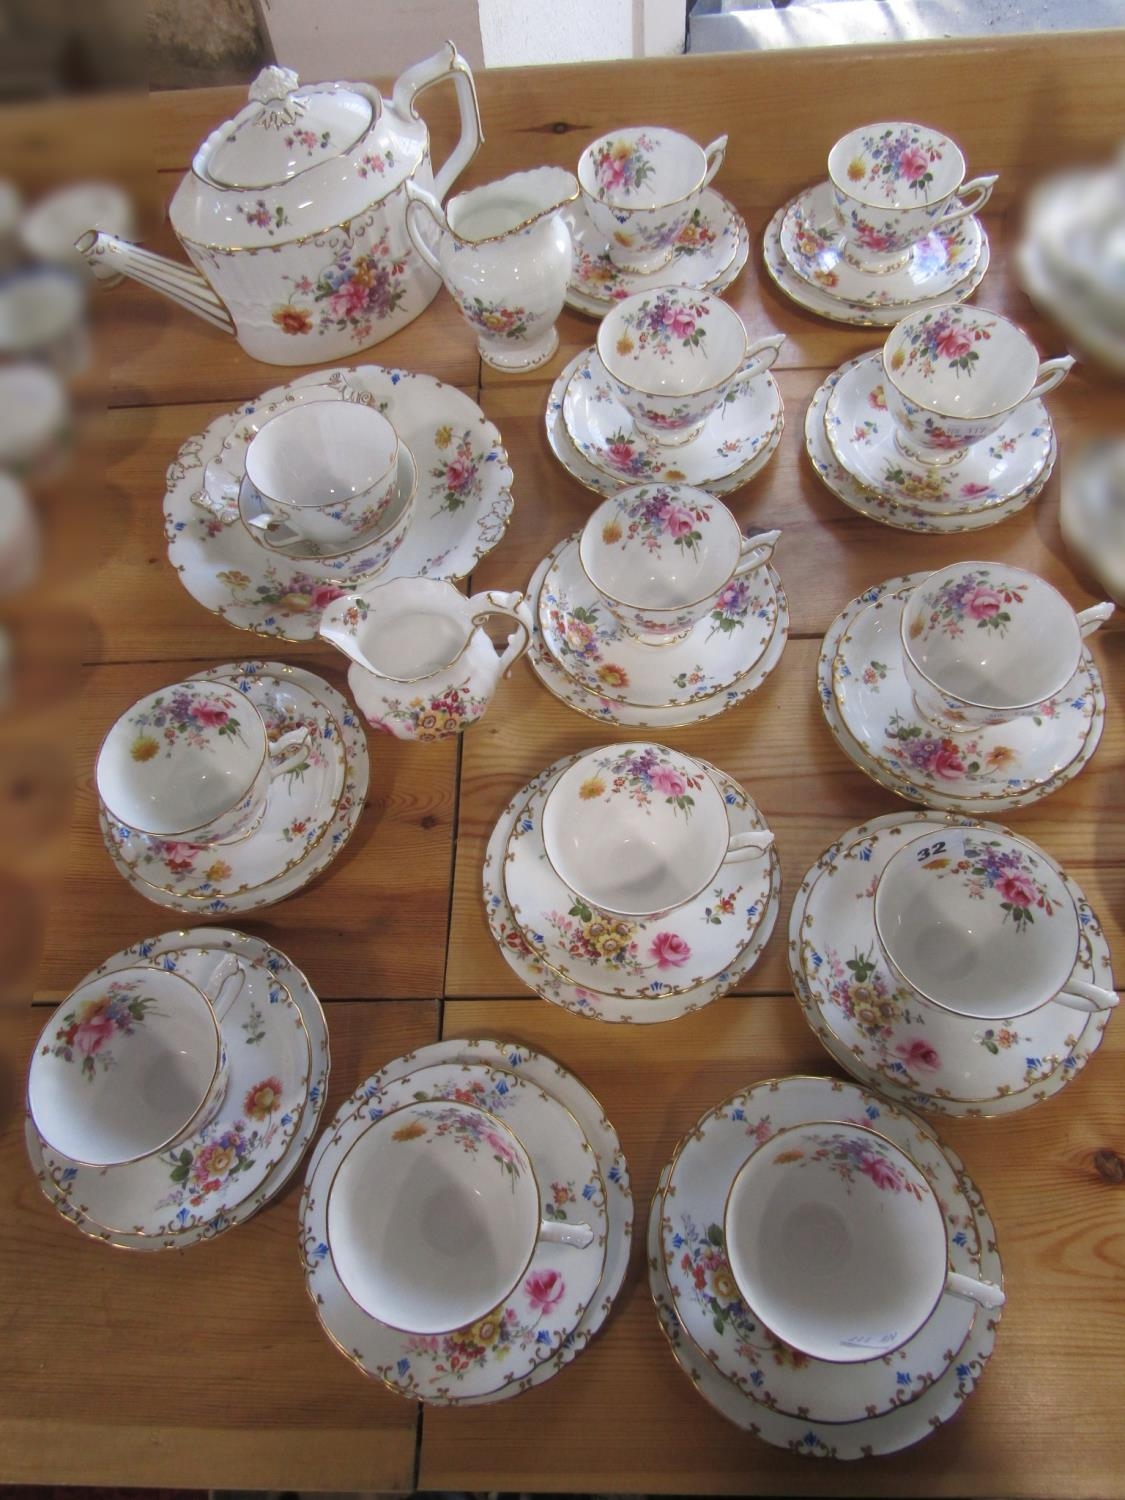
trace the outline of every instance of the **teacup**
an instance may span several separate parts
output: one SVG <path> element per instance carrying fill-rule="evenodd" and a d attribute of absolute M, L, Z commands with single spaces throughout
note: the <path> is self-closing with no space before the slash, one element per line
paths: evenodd
<path fill-rule="evenodd" d="M 884 273 L 903 267 L 913 245 L 934 229 L 945 227 L 985 207 L 997 178 L 994 174 L 964 182 L 965 162 L 959 147 L 946 136 L 916 123 L 893 121 L 859 127 L 838 140 L 829 154 L 828 165 L 837 222 L 843 235 L 846 259 L 862 270 Z"/>
<path fill-rule="evenodd" d="M 365 1129 L 345 1154 L 329 1185 L 326 1210 L 328 1248 L 343 1287 L 362 1310 L 393 1330 L 427 1336 L 451 1333 L 474 1323 L 503 1304 L 520 1283 L 540 1241 L 586 1247 L 594 1240 L 591 1226 L 546 1220 L 533 1164 L 518 1137 L 500 1119 L 473 1105 L 419 1101 L 389 1112 Z"/>
<path fill-rule="evenodd" d="M 483 717 L 498 684 L 529 646 L 533 625 L 530 607 L 521 592 L 486 591 L 468 598 L 447 581 L 406 576 L 336 599 L 324 609 L 318 632 L 352 659 L 347 680 L 357 703 L 371 727 L 403 739 L 424 742 L 447 738 L 459 733 Z M 509 619 L 514 626 L 499 653 L 483 627 L 492 616 Z"/>
<path fill-rule="evenodd" d="M 1034 844 L 993 829 L 953 827 L 905 843 L 889 860 L 875 883 L 874 928 L 890 967 L 903 984 L 924 1001 L 963 1016 L 995 1020 L 1025 1015 L 1052 1001 L 1085 1012 L 1113 1008 L 1119 1001 L 1115 993 L 1073 977 L 1081 949 L 1081 920 L 1073 898 L 1056 868 Z"/>
<path fill-rule="evenodd" d="M 775 530 L 744 538 L 734 516 L 720 500 L 688 485 L 642 485 L 620 490 L 591 513 L 579 540 L 579 560 L 584 572 L 626 632 L 659 645 L 685 633 L 722 603 L 732 604 L 745 576 L 768 563 L 781 533 Z"/>
<path fill-rule="evenodd" d="M 245 451 L 245 472 L 270 514 L 310 541 L 341 551 L 360 537 L 375 531 L 396 491 L 398 468 L 398 436 L 391 422 L 373 407 L 353 401 L 311 401 L 286 408 L 262 424 Z"/>
<path fill-rule="evenodd" d="M 1063 689 L 1078 669 L 1082 655 L 1082 641 L 1114 613 L 1113 603 L 1100 603 L 1077 614 L 1053 587 L 1025 569 L 991 562 L 964 562 L 936 571 L 914 587 L 906 598 L 899 622 L 904 672 L 919 713 L 940 727 L 958 732 L 1004 723 L 1014 718 L 1036 713 Z"/>
<path fill-rule="evenodd" d="M 1060 384 L 1075 362 L 1070 355 L 1041 362 L 1034 344 L 1016 325 L 994 313 L 969 305 L 948 304 L 908 316 L 894 326 L 882 349 L 886 404 L 893 421 L 895 445 L 909 458 L 928 464 L 949 465 L 962 459 L 968 447 L 990 436 L 1026 401 L 1043 396 Z"/>
<path fill-rule="evenodd" d="M 230 953 L 219 962 L 208 982 L 208 993 L 180 975 L 155 966 L 135 965 L 86 981 L 68 996 L 41 1033 L 29 1069 L 27 1096 L 29 1112 L 39 1136 L 48 1146 L 82 1165 L 105 1167 L 127 1163 L 174 1148 L 209 1124 L 226 1098 L 229 1068 L 220 1024 L 240 993 L 246 978 L 241 960 Z M 232 978 L 239 981 L 224 998 L 223 993 Z"/>
<path fill-rule="evenodd" d="M 736 310 L 716 295 L 681 288 L 666 288 L 637 294 L 614 304 L 599 324 L 596 349 L 616 393 L 641 433 L 657 443 L 679 447 L 697 437 L 710 414 L 774 364 L 785 335 L 771 335 L 748 346 L 745 328 Z"/>
<path fill-rule="evenodd" d="M 1004 1302 L 999 1286 L 951 1271 L 943 1212 L 928 1179 L 910 1158 L 884 1137 L 862 1126 L 837 1122 L 811 1122 L 780 1130 L 750 1155 L 732 1182 L 725 1209 L 724 1241 L 731 1272 L 746 1306 L 779 1340 L 812 1357 L 834 1363 L 855 1363 L 880 1358 L 905 1344 L 929 1319 L 947 1292 L 994 1309 Z"/>
<path fill-rule="evenodd" d="M 659 269 L 672 258 L 676 242 L 693 213 L 701 195 L 722 164 L 728 139 L 722 135 L 704 149 L 689 137 L 666 128 L 645 126 L 621 129 L 599 137 L 580 156 L 577 172 L 585 210 L 596 230 L 607 239 L 609 256 L 622 271 L 646 273 Z"/>
<path fill-rule="evenodd" d="M 99 797 L 109 816 L 126 828 L 158 839 L 187 840 L 201 847 L 247 837 L 264 815 L 271 781 L 306 746 L 308 727 L 299 727 L 271 743 L 261 716 L 249 698 L 229 683 L 196 678 L 166 687 L 139 700 L 116 721 L 103 741 L 96 761 L 95 778 Z"/>
<path fill-rule="evenodd" d="M 658 744 L 640 742 L 607 746 L 587 752 L 562 773 L 551 789 L 543 806 L 542 831 L 546 858 L 565 885 L 590 906 L 610 916 L 645 918 L 661 916 L 693 899 L 711 884 L 723 867 L 762 856 L 773 843 L 772 831 L 732 834 L 723 796 L 702 765 L 691 757 Z"/>

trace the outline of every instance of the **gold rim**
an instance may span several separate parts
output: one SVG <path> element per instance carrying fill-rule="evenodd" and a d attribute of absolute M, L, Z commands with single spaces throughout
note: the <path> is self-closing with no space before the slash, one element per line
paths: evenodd
<path fill-rule="evenodd" d="M 548 171 L 555 171 L 570 177 L 574 184 L 574 190 L 549 206 L 541 209 L 523 221 L 502 232 L 477 239 L 470 239 L 460 234 L 448 222 L 449 211 L 455 203 L 468 197 L 474 192 L 484 190 L 471 188 L 455 196 L 445 207 L 446 222 L 445 230 L 462 245 L 470 247 L 498 243 L 526 229 L 546 216 L 556 212 L 580 198 L 581 188 L 576 177 L 564 168 L 547 168 Z M 521 177 L 531 175 L 537 168 L 511 175 Z"/>

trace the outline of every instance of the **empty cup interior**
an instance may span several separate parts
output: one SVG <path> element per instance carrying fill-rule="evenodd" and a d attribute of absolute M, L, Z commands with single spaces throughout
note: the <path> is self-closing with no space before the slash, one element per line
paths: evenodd
<path fill-rule="evenodd" d="M 181 976 L 154 968 L 136 967 L 92 980 L 76 989 L 59 1008 L 40 1037 L 29 1073 L 28 1100 L 36 1128 L 45 1141 L 71 1159 L 94 1165 L 120 1163 L 159 1151 L 181 1134 L 204 1102 L 219 1067 L 221 1042 L 213 1012 L 204 994 Z"/>
<path fill-rule="evenodd" d="M 901 628 L 903 647 L 911 662 L 936 689 L 969 705 L 1006 710 L 1035 705 L 1061 690 L 1077 670 L 1081 652 L 1081 637 L 1073 609 L 1049 584 L 1024 570 L 991 563 L 964 563 L 939 571 L 914 588 L 902 613 Z"/>
<path fill-rule="evenodd" d="M 812 1356 L 835 1362 L 857 1362 L 873 1358 L 902 1344 L 922 1325 L 941 1297 L 947 1269 L 947 1248 L 942 1212 L 923 1174 L 902 1152 L 876 1133 L 846 1124 L 819 1123 L 782 1130 L 747 1159 L 734 1181 L 727 1201 L 725 1243 L 733 1275 L 748 1306 L 777 1337 Z"/>
<path fill-rule="evenodd" d="M 672 610 L 699 603 L 720 590 L 730 579 L 739 561 L 741 536 L 738 525 L 726 507 L 708 495 L 688 487 L 645 486 L 623 491 L 600 506 L 588 520 L 579 542 L 580 563 L 594 587 L 610 601 L 642 610 Z"/>
<path fill-rule="evenodd" d="M 997 315 L 974 307 L 948 305 L 910 316 L 898 323 L 885 342 L 883 354 L 884 371 L 898 392 L 909 401 L 935 414 L 966 420 L 981 420 L 1004 413 L 1024 400 L 1036 382 L 1040 360 L 1034 345 L 1020 329 Z"/>
<path fill-rule="evenodd" d="M 950 829 L 908 843 L 889 860 L 877 883 L 873 915 L 880 943 L 903 978 L 923 996 L 959 1014 L 995 1019 L 1024 1013 L 1045 1002 L 1065 986 L 1078 958 L 1079 928 L 1074 903 L 1056 870 L 1027 842 L 987 830 Z"/>
<path fill-rule="evenodd" d="M 539 1229 L 539 1194 L 527 1154 L 509 1128 L 483 1110 L 438 1103 L 408 1105 L 383 1117 L 360 1135 L 343 1159 L 329 1187 L 326 1227 L 332 1256 L 342 1283 L 361 1308 L 388 1326 L 418 1333 L 446 1333 L 479 1319 L 502 1303 L 528 1268 Z"/>
<path fill-rule="evenodd" d="M 398 439 L 393 425 L 372 407 L 349 401 L 313 401 L 286 408 L 264 424 L 246 449 L 245 470 L 252 484 L 265 497 L 296 508 L 330 509 L 362 495 L 386 481 L 397 460 Z"/>
<path fill-rule="evenodd" d="M 475 628 L 466 617 L 465 599 L 448 584 L 435 580 L 402 579 L 392 581 L 366 594 L 368 613 L 361 629 L 363 652 L 372 668 L 384 676 L 406 682 L 420 679 L 451 665 L 463 652 Z"/>
<path fill-rule="evenodd" d="M 712 391 L 734 376 L 742 365 L 746 349 L 746 330 L 737 311 L 719 298 L 685 289 L 667 288 L 634 295 L 614 305 L 601 321 L 596 340 L 597 352 L 606 370 L 627 389 L 641 395 L 686 396 Z"/>
<path fill-rule="evenodd" d="M 626 128 L 604 135 L 589 145 L 579 159 L 577 176 L 582 189 L 591 197 L 612 207 L 623 209 L 651 209 L 673 204 L 701 188 L 708 164 L 703 149 L 689 137 L 661 127 L 644 126 Z"/>
<path fill-rule="evenodd" d="M 924 126 L 896 120 L 858 127 L 837 141 L 828 156 L 828 173 L 837 190 L 872 208 L 895 211 L 929 206 L 940 202 L 961 186 L 966 165 L 960 149 L 947 137 Z"/>

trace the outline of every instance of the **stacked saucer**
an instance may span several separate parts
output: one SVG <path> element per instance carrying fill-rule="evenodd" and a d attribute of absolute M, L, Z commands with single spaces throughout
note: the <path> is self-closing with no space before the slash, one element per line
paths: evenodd
<path fill-rule="evenodd" d="M 276 903 L 304 887 L 343 850 L 362 812 L 370 773 L 363 725 L 341 694 L 316 673 L 274 662 L 240 662 L 206 670 L 133 706 L 120 722 L 123 757 L 111 764 L 109 736 L 99 757 L 99 824 L 106 848 L 117 869 L 138 894 L 164 908 L 192 914 L 248 911 Z M 253 815 L 239 828 L 202 827 L 211 810 L 188 798 L 180 815 L 169 818 L 172 791 L 185 798 L 192 768 L 171 755 L 214 755 L 239 780 L 231 755 L 260 725 L 274 774 L 252 789 Z M 147 804 L 138 804 L 142 780 L 154 780 Z M 253 762 L 246 777 L 256 778 L 259 762 Z"/>
<path fill-rule="evenodd" d="M 987 896 L 1008 871 L 1016 898 L 1039 900 L 1031 886 L 1019 892 L 1014 853 L 1039 867 L 1038 881 L 1061 890 L 1058 912 L 1036 905 L 1038 937 L 1072 912 L 1077 917 L 1078 960 L 1061 939 L 1051 941 L 1047 960 L 1060 953 L 1068 984 L 1094 985 L 1107 996 L 1114 986 L 1109 949 L 1097 918 L 1074 880 L 1039 848 L 1014 848 L 1011 834 L 999 825 L 925 811 L 882 817 L 846 833 L 824 852 L 802 882 L 790 916 L 789 961 L 797 997 L 810 1025 L 835 1060 L 860 1082 L 914 1108 L 955 1116 L 984 1117 L 1021 1111 L 1059 1092 L 1083 1069 L 1101 1043 L 1108 1020 L 1107 1009 L 1080 1011 L 1057 997 L 1028 1012 L 1024 993 L 1014 1003 L 1019 1015 L 966 1015 L 932 1002 L 900 979 L 881 943 L 876 912 L 877 889 L 892 860 L 908 847 L 927 856 L 919 865 L 939 877 L 955 868 L 954 843 L 968 834 L 985 857 L 971 862 L 982 920 L 987 912 Z M 1009 906 L 1013 915 L 992 938 L 1005 953 L 1011 936 L 1031 942 L 1023 906 Z M 1001 869 L 999 854 L 1006 846 L 1009 859 Z"/>
<path fill-rule="evenodd" d="M 308 1290 L 326 1335 L 358 1368 L 400 1394 L 435 1405 L 489 1405 L 549 1380 L 575 1358 L 604 1324 L 626 1273 L 631 1242 L 632 1196 L 619 1138 L 596 1099 L 562 1066 L 522 1045 L 493 1040 L 446 1040 L 394 1061 L 363 1083 L 342 1106 L 311 1157 L 301 1201 L 301 1246 Z M 458 1219 L 454 1201 L 477 1192 L 496 1211 L 485 1221 L 471 1211 Z M 386 1233 L 377 1263 L 368 1250 L 376 1226 Z M 425 1242 L 413 1231 L 425 1221 Z M 537 1186 L 542 1213 L 533 1205 Z"/>
<path fill-rule="evenodd" d="M 903 611 L 952 571 L 963 578 L 969 613 L 965 627 L 984 634 L 991 646 L 1021 638 L 1010 629 L 1003 633 L 972 618 L 973 609 L 984 620 L 995 618 L 1001 608 L 986 591 L 995 583 L 1023 588 L 1034 575 L 993 564 L 967 563 L 939 573 L 901 576 L 869 589 L 845 606 L 824 636 L 817 667 L 819 698 L 829 729 L 848 758 L 875 781 L 908 800 L 974 817 L 1034 803 L 1071 781 L 1090 760 L 1102 735 L 1106 704 L 1101 674 L 1077 632 L 1073 671 L 1068 658 L 1056 675 L 1063 678 L 1057 689 L 1019 714 L 1007 713 L 998 722 L 971 724 L 922 714 L 908 671 L 903 638 Z M 1025 645 L 1026 660 L 1042 663 L 1048 653 Z M 1067 635 L 1066 614 L 1059 610 L 1060 631 Z"/>
<path fill-rule="evenodd" d="M 168 471 L 164 510 L 169 557 L 184 587 L 205 607 L 241 629 L 293 641 L 313 639 L 323 607 L 359 583 L 418 576 L 455 580 L 465 577 L 505 533 L 511 510 L 511 474 L 498 432 L 469 397 L 431 377 L 373 364 L 310 373 L 218 418 L 202 433 L 186 440 Z M 247 477 L 247 455 L 261 432 L 307 404 L 323 410 L 342 402 L 364 408 L 397 438 L 393 461 L 374 475 L 368 471 L 371 446 L 348 444 L 347 477 L 368 489 L 357 505 L 334 493 L 320 506 L 291 504 L 260 474 L 270 498 Z M 323 465 L 304 476 L 313 487 L 323 481 Z M 306 447 L 298 443 L 293 463 L 295 469 Z M 369 493 L 386 484 L 375 503 Z"/>
<path fill-rule="evenodd" d="M 863 1088 L 826 1078 L 791 1077 L 759 1083 L 710 1110 L 682 1140 L 660 1180 L 648 1224 L 649 1279 L 660 1322 L 677 1362 L 706 1400 L 734 1423 L 772 1444 L 806 1456 L 851 1459 L 910 1447 L 955 1415 L 979 1379 L 995 1342 L 1002 1273 L 992 1220 L 960 1161 L 920 1119 Z M 910 1271 L 892 1275 L 897 1254 Z"/>
<path fill-rule="evenodd" d="M 215 926 L 161 934 L 115 954 L 81 982 L 45 1028 L 33 1065 L 25 1143 L 43 1191 L 60 1214 L 88 1236 L 117 1247 L 142 1251 L 186 1248 L 243 1222 L 284 1189 L 319 1126 L 329 1071 L 328 1033 L 323 1011 L 306 978 L 282 953 L 255 937 Z M 83 1140 L 69 1155 L 44 1139 L 69 1122 L 59 1108 L 66 1095 L 36 1091 L 35 1063 L 49 1062 L 74 1078 L 80 1091 L 112 1083 L 94 1126 L 140 1128 L 155 1098 L 151 1088 L 129 1091 L 124 1081 L 163 1079 L 157 1098 L 162 1107 L 188 1089 L 180 1058 L 173 1064 L 156 1048 L 132 1067 L 127 1052 L 153 1043 L 152 1032 L 183 1024 L 185 1000 L 207 1019 L 206 1006 L 219 1013 L 223 1080 L 186 1130 L 164 1122 L 160 1145 L 138 1141 L 127 1150 L 88 1149 L 106 1144 L 86 1119 Z M 124 1100 L 124 1116 L 112 1114 L 115 1100 Z"/>
<path fill-rule="evenodd" d="M 781 872 L 770 832 L 755 804 L 736 782 L 712 766 L 656 744 L 610 745 L 559 761 L 530 782 L 506 807 L 491 834 L 484 864 L 484 897 L 487 920 L 503 956 L 520 979 L 543 998 L 590 1019 L 637 1024 L 667 1021 L 704 1006 L 732 988 L 756 962 L 776 922 Z"/>
<path fill-rule="evenodd" d="M 743 538 L 734 517 L 719 500 L 686 485 L 657 485 L 623 488 L 594 511 L 581 532 L 561 543 L 538 567 L 527 590 L 535 621 L 529 657 L 534 670 L 551 692 L 592 719 L 633 727 L 668 727 L 700 721 L 728 710 L 758 688 L 779 661 L 788 637 L 788 606 L 780 580 L 769 562 L 780 533 L 774 531 Z"/>

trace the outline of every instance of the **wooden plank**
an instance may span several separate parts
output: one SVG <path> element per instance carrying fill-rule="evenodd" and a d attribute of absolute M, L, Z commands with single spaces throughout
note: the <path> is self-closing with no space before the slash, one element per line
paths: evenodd
<path fill-rule="evenodd" d="M 282 903 L 238 917 L 216 916 L 220 925 L 243 925 L 281 948 L 312 975 L 320 994 L 332 998 L 427 998 L 441 994 L 451 875 L 451 844 L 458 746 L 454 740 L 420 747 L 375 734 L 370 735 L 371 777 L 366 805 L 348 845 L 316 882 Z M 77 712 L 73 749 L 76 783 L 70 851 L 47 922 L 41 983 L 43 995 L 64 995 L 85 971 L 146 933 L 184 925 L 186 919 L 148 902 L 116 873 L 98 831 L 93 769 L 100 740 L 119 714 L 146 692 L 222 662 L 246 659 L 229 650 L 212 658 L 88 668 Z M 335 686 L 347 694 L 344 671 L 326 651 L 308 660 Z M 257 660 L 286 659 L 287 654 L 257 652 Z"/>
<path fill-rule="evenodd" d="M 0 1142 L 0 1181 L 7 1226 L 0 1250 L 0 1279 L 6 1287 L 4 1404 L 0 1425 L 0 1474 L 5 1482 L 272 1489 L 333 1483 L 356 1489 L 410 1491 L 414 1486 L 418 1407 L 363 1379 L 321 1332 L 299 1270 L 297 1211 L 303 1168 L 274 1202 L 247 1224 L 187 1251 L 144 1255 L 119 1252 L 85 1239 L 50 1208 L 26 1164 L 21 1112 L 11 1109 Z M 326 1121 L 359 1081 L 395 1056 L 436 1039 L 439 1019 L 434 1001 L 333 1005 L 327 1007 L 332 1054 Z M 4 1053 L 21 1070 L 47 1014 L 40 1009 L 4 1012 Z M 316 985 L 324 965 L 312 964 L 310 977 Z"/>
<path fill-rule="evenodd" d="M 933 1121 L 941 1136 L 962 1155 L 995 1219 L 1009 1296 L 992 1360 L 980 1385 L 955 1420 L 912 1450 L 884 1459 L 847 1463 L 811 1462 L 775 1449 L 732 1426 L 707 1406 L 673 1363 L 650 1303 L 643 1249 L 645 1219 L 657 1176 L 680 1135 L 708 1108 L 752 1081 L 793 1073 L 833 1072 L 790 998 L 746 1004 L 725 1000 L 675 1025 L 609 1033 L 548 1007 L 496 1000 L 446 1003 L 442 1035 L 496 1037 L 521 1041 L 562 1059 L 597 1096 L 619 1131 L 629 1164 L 636 1207 L 633 1261 L 618 1304 L 600 1338 L 555 1380 L 510 1402 L 478 1409 L 425 1412 L 419 1485 L 425 1489 L 554 1490 L 803 1495 L 1075 1497 L 1119 1495 L 1125 1466 L 1125 1433 L 1119 1421 L 1119 1348 L 1125 1325 L 1121 1300 L 1114 1294 L 1125 1248 L 1125 1192 L 1097 1173 L 1094 1154 L 1125 1151 L 1118 1102 L 1125 1080 L 1125 1030 L 1113 1027 L 1088 1071 L 1057 1099 L 1025 1114 L 987 1122 Z M 1051 1412 L 1051 1438 L 1043 1430 L 1044 1401 Z"/>
<path fill-rule="evenodd" d="M 853 767 L 831 737 L 816 700 L 814 678 L 819 642 L 801 639 L 789 642 L 779 669 L 751 699 L 723 716 L 691 727 L 659 733 L 630 732 L 589 721 L 551 697 L 525 665 L 502 687 L 489 717 L 465 738 L 460 780 L 456 867 L 445 991 L 450 996 L 514 995 L 524 992 L 497 948 L 484 918 L 480 874 L 487 841 L 504 806 L 539 770 L 568 754 L 604 743 L 648 737 L 709 760 L 739 780 L 756 800 L 775 832 L 783 879 L 780 919 L 763 955 L 739 987 L 740 994 L 788 993 L 790 982 L 786 958 L 786 925 L 793 895 L 806 872 L 828 844 L 868 818 L 902 809 L 904 804 Z M 1116 952 L 1125 940 L 1125 835 L 1122 770 L 1125 765 L 1125 727 L 1111 711 L 1098 752 L 1079 778 L 1034 806 L 1000 815 L 997 820 L 1041 843 L 1072 872 L 1099 913 Z M 1094 654 L 1109 682 L 1115 682 L 1125 663 L 1125 632 L 1093 640 Z"/>

